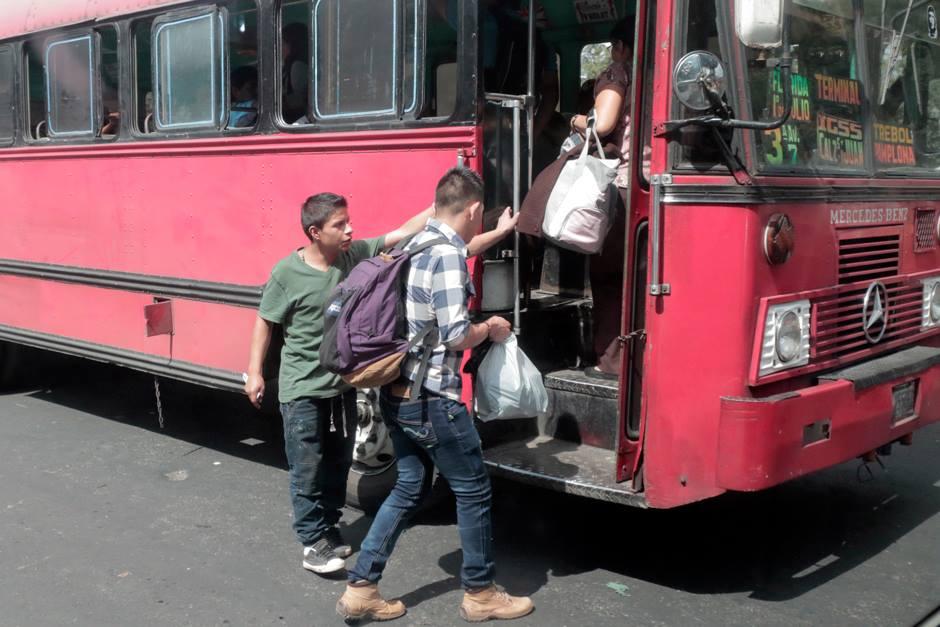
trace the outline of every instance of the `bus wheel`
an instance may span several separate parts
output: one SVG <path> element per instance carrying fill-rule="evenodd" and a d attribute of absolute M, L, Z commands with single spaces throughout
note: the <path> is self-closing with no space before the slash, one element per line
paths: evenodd
<path fill-rule="evenodd" d="M 377 511 L 394 486 L 397 478 L 396 458 L 388 430 L 381 417 L 375 390 L 359 390 L 357 402 L 358 424 L 353 455 L 353 462 L 347 482 L 346 504 L 371 515 Z M 418 511 L 427 511 L 437 507 L 452 497 L 446 481 L 438 475 L 436 470 L 426 479 L 432 485 L 420 506 Z"/>
<path fill-rule="evenodd" d="M 0 390 L 5 390 L 15 385 L 18 371 L 22 361 L 22 351 L 18 345 L 0 341 Z"/>
<path fill-rule="evenodd" d="M 395 454 L 387 428 L 381 418 L 375 390 L 359 390 L 357 401 L 358 424 L 353 453 L 353 462 L 347 483 L 347 504 L 370 514 L 376 511 L 394 486 L 397 476 Z"/>

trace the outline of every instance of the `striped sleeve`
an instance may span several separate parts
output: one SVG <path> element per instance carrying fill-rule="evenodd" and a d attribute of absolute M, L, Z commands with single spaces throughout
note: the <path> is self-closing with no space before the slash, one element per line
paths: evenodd
<path fill-rule="evenodd" d="M 450 349 L 462 343 L 469 332 L 470 324 L 467 302 L 466 286 L 469 279 L 465 260 L 460 254 L 443 254 L 436 258 L 432 274 L 431 295 L 441 342 Z"/>

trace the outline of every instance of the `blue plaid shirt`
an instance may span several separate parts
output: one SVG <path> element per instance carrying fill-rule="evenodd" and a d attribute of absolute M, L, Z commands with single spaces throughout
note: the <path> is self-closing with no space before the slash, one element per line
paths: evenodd
<path fill-rule="evenodd" d="M 471 328 L 467 305 L 468 300 L 475 292 L 468 272 L 466 244 L 452 228 L 432 218 L 423 230 L 408 243 L 406 250 L 425 242 L 443 237 L 451 243 L 436 245 L 414 256 L 411 261 L 407 279 L 405 302 L 409 339 L 413 338 L 430 321 L 437 327 L 430 331 L 427 342 L 432 351 L 423 388 L 432 393 L 459 401 L 462 387 L 460 372 L 463 352 L 448 348 L 462 342 Z M 411 350 L 402 367 L 402 374 L 412 383 L 417 377 L 424 341 Z"/>

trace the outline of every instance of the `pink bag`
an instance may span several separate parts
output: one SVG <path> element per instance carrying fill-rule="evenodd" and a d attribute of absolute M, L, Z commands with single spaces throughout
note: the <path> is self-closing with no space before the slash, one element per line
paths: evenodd
<path fill-rule="evenodd" d="M 614 184 L 620 159 L 596 158 L 588 154 L 592 136 L 596 144 L 599 154 L 604 155 L 600 140 L 592 123 L 578 159 L 565 164 L 549 197 L 542 224 L 543 237 L 557 246 L 587 254 L 599 253 L 611 224 L 611 213 L 615 206 L 617 192 Z"/>

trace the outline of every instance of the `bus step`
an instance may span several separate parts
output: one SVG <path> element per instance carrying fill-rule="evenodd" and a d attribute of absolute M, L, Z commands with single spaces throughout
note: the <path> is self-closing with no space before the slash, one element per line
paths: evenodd
<path fill-rule="evenodd" d="M 631 489 L 631 482 L 616 483 L 616 452 L 604 449 L 545 436 L 537 436 L 501 444 L 484 450 L 485 462 L 494 476 L 500 476 L 528 484 L 605 501 L 635 506 L 646 507 L 645 499 L 642 494 Z"/>
<path fill-rule="evenodd" d="M 619 409 L 617 382 L 588 377 L 580 370 L 561 370 L 546 374 L 544 381 L 549 397 L 549 415 L 539 421 L 539 433 L 550 437 L 609 450 L 615 449 L 618 440 L 617 436 Z"/>
<path fill-rule="evenodd" d="M 566 369 L 548 373 L 544 378 L 546 388 L 562 391 L 568 391 L 603 398 L 618 399 L 618 381 L 589 377 L 581 370 Z"/>

